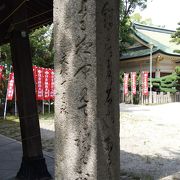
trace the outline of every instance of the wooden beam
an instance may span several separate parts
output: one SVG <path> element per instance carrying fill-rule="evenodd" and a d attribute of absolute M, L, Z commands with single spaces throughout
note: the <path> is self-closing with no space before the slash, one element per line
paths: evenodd
<path fill-rule="evenodd" d="M 16 178 L 23 179 L 34 179 L 47 178 L 51 178 L 50 174 L 48 173 L 47 168 L 45 161 L 43 157 L 41 139 L 40 132 L 39 119 L 38 115 L 37 108 L 35 93 L 35 88 L 32 67 L 32 62 L 31 53 L 28 34 L 27 24 L 25 22 L 18 24 L 17 22 L 24 20 L 27 16 L 26 4 L 24 3 L 15 13 L 13 16 L 13 23 L 17 23 L 17 25 L 13 27 L 13 30 L 11 34 L 11 47 L 13 66 L 14 71 L 15 75 L 15 79 L 17 94 L 17 100 L 18 110 L 20 121 L 21 132 L 23 153 L 22 163 L 19 171 Z M 18 0 L 11 2 L 15 9 L 17 6 L 17 4 L 21 3 L 22 0 Z"/>

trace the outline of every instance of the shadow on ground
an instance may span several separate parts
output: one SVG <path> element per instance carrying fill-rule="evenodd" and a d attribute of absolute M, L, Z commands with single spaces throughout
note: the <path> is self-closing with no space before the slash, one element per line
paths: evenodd
<path fill-rule="evenodd" d="M 5 119 L 7 120 L 0 119 L 0 179 L 2 180 L 6 180 L 10 178 L 8 177 L 14 177 L 19 169 L 21 161 L 22 155 L 22 150 L 21 139 L 20 128 L 18 120 L 9 118 L 11 119 Z M 46 159 L 47 165 L 49 170 L 52 175 L 54 175 L 54 157 L 53 159 L 54 153 L 54 131 L 52 131 L 45 129 L 41 129 L 41 134 L 48 135 L 49 135 L 50 139 L 44 138 L 42 138 L 42 143 L 44 152 L 44 156 Z"/>
<path fill-rule="evenodd" d="M 14 139 L 18 141 L 21 141 L 21 137 L 20 130 L 19 121 L 17 119 L 13 119 L 13 117 L 9 117 L 9 118 L 5 120 L 1 118 L 0 121 L 0 134 L 1 134 L 10 138 Z M 41 134 L 43 150 L 47 151 L 48 152 L 52 152 L 53 154 L 54 148 L 54 131 L 53 131 L 46 129 L 41 128 Z M 45 119 L 44 121 L 46 121 Z"/>
<path fill-rule="evenodd" d="M 133 154 L 122 150 L 120 152 L 120 159 L 121 167 L 121 171 L 124 172 L 131 174 L 135 174 L 133 175 L 137 178 L 134 179 L 138 179 L 137 177 L 142 180 L 142 179 L 147 180 L 156 180 L 161 179 L 174 174 L 178 173 L 180 170 L 180 158 L 172 159 L 168 159 L 158 156 L 150 157 L 152 156 L 141 156 L 137 154 Z M 170 167 L 172 166 L 176 168 L 174 168 Z"/>

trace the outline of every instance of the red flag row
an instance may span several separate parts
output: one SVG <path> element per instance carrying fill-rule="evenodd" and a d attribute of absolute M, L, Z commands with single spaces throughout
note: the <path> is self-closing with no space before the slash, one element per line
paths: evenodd
<path fill-rule="evenodd" d="M 39 100 L 49 100 L 54 99 L 54 71 L 53 69 L 45 68 L 34 66 L 33 67 L 33 71 L 35 84 L 36 94 L 36 99 Z"/>
<path fill-rule="evenodd" d="M 148 72 L 144 72 L 146 71 L 142 72 L 142 94 L 146 96 L 148 96 Z M 132 94 L 135 95 L 136 93 L 136 72 L 131 72 L 131 84 Z M 124 73 L 124 95 L 127 96 L 128 94 L 128 87 L 129 73 Z"/>
<path fill-rule="evenodd" d="M 53 69 L 45 68 L 34 66 L 33 67 L 33 72 L 35 85 L 36 97 L 37 100 L 53 100 L 54 98 L 54 71 Z M 9 74 L 9 77 L 7 91 L 7 100 L 11 100 L 13 99 L 14 89 L 14 74 L 13 72 Z M 0 68 L 0 79 L 2 75 L 1 72 L 1 66 Z"/>

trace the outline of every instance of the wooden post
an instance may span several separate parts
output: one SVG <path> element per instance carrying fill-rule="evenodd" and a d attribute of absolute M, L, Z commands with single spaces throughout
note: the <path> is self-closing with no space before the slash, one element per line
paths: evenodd
<path fill-rule="evenodd" d="M 14 71 L 15 75 L 15 80 L 17 95 L 17 103 L 19 115 L 21 131 L 22 144 L 23 152 L 23 156 L 21 166 L 16 178 L 19 179 L 40 179 L 45 178 L 50 180 L 51 176 L 48 172 L 44 157 L 43 157 L 41 141 L 39 121 L 35 96 L 35 88 L 33 74 L 32 65 L 32 61 L 29 42 L 28 33 L 27 22 L 17 23 L 24 20 L 27 18 L 26 3 L 24 3 L 13 15 L 13 21 L 14 25 L 11 38 L 11 47 L 13 66 Z M 14 10 L 23 0 L 15 0 L 17 1 L 12 1 L 12 5 Z"/>

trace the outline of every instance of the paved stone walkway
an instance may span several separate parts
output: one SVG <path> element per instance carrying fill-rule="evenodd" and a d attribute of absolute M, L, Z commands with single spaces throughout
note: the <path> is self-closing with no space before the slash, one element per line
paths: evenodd
<path fill-rule="evenodd" d="M 16 176 L 16 174 L 19 169 L 21 163 L 22 153 L 21 143 L 15 140 L 9 138 L 2 135 L 0 135 L 0 180 L 9 180 Z M 54 158 L 50 156 L 45 152 L 44 155 L 50 174 L 53 175 L 54 173 Z"/>

